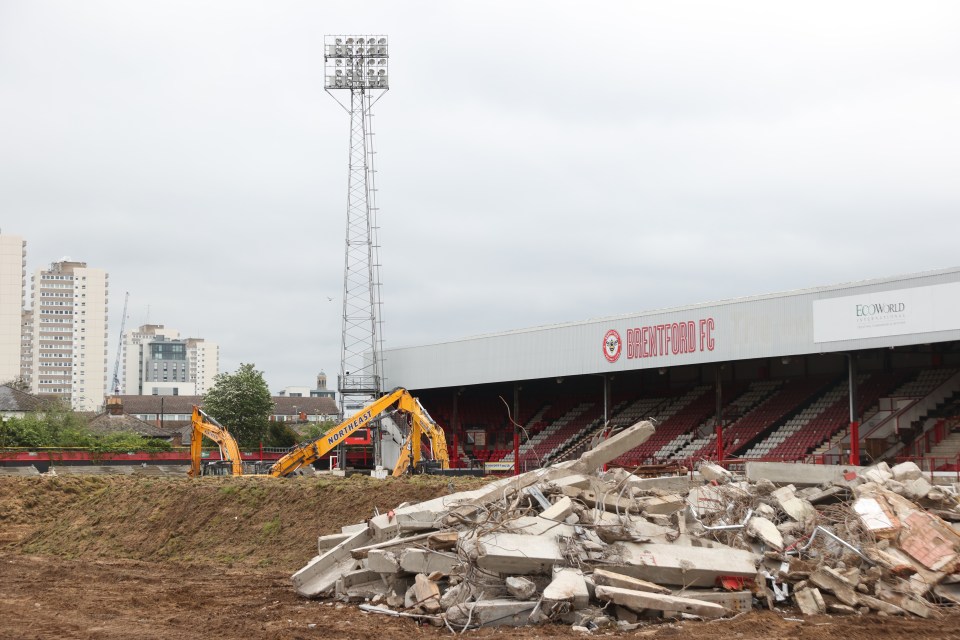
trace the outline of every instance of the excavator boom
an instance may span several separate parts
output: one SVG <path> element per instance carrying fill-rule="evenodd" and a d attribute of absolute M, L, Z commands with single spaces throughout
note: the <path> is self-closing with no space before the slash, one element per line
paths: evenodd
<path fill-rule="evenodd" d="M 442 469 L 449 469 L 449 457 L 444 433 L 442 429 L 429 415 L 417 399 L 411 397 L 412 406 L 408 411 L 411 416 L 411 431 L 401 446 L 400 455 L 393 471 L 393 476 L 398 477 L 410 470 L 417 470 L 421 464 L 422 454 L 422 441 L 425 436 L 430 443 L 433 460 L 439 463 Z"/>
<path fill-rule="evenodd" d="M 445 442 L 442 429 L 433 422 L 417 400 L 402 388 L 397 388 L 375 401 L 334 428 L 312 442 L 298 446 L 279 459 L 269 470 L 269 475 L 277 477 L 288 476 L 301 467 L 312 463 L 327 454 L 356 431 L 367 426 L 386 411 L 393 409 L 411 415 L 414 425 L 412 432 L 423 433 L 423 427 L 416 428 L 418 422 L 428 422 L 433 427 L 430 431 L 436 458 L 438 435 L 442 444 L 443 466 L 448 466 Z"/>

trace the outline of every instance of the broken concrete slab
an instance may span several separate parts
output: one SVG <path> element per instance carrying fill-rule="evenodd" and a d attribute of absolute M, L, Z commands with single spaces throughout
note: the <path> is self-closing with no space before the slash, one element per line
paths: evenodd
<path fill-rule="evenodd" d="M 415 578 L 413 589 L 416 606 L 418 606 L 428 613 L 435 613 L 440 611 L 440 593 L 438 584 L 423 574 L 418 574 Z"/>
<path fill-rule="evenodd" d="M 597 585 L 617 587 L 637 591 L 643 591 L 668 595 L 672 594 L 671 590 L 667 588 L 654 583 L 642 580 L 626 575 L 603 569 L 595 569 L 592 575 L 593 582 Z"/>
<path fill-rule="evenodd" d="M 858 613 L 856 609 L 852 607 L 842 604 L 832 603 L 827 606 L 827 612 L 834 615 L 855 615 Z"/>
<path fill-rule="evenodd" d="M 663 496 L 655 496 L 640 498 L 636 500 L 641 511 L 646 514 L 651 516 L 658 515 L 669 515 L 677 512 L 685 508 L 686 504 L 684 497 L 678 494 L 671 494 Z"/>
<path fill-rule="evenodd" d="M 604 531 L 622 531 L 627 538 L 637 540 L 648 540 L 659 542 L 666 542 L 666 536 L 673 533 L 673 528 L 656 524 L 636 515 L 624 518 L 602 510 L 588 509 L 583 512 L 582 522 L 593 526 L 598 535 L 602 540 L 606 536 Z"/>
<path fill-rule="evenodd" d="M 382 596 L 386 594 L 389 588 L 381 578 L 380 574 L 368 569 L 361 568 L 341 574 L 335 584 L 334 592 L 337 596 L 354 602 L 366 600 L 378 595 Z"/>
<path fill-rule="evenodd" d="M 877 590 L 876 597 L 900 608 L 919 617 L 926 618 L 931 618 L 934 614 L 934 610 L 922 600 L 914 596 L 906 594 L 898 593 L 887 587 L 882 586 Z"/>
<path fill-rule="evenodd" d="M 915 462 L 909 461 L 901 462 L 890 469 L 894 480 L 902 483 L 922 477 L 923 473 L 919 466 Z"/>
<path fill-rule="evenodd" d="M 553 579 L 543 590 L 544 601 L 559 602 L 569 602 L 575 610 L 583 609 L 589 605 L 589 594 L 583 573 L 579 569 L 555 567 L 553 571 Z"/>
<path fill-rule="evenodd" d="M 927 496 L 934 487 L 923 477 L 919 477 L 903 483 L 905 492 L 907 497 L 914 500 L 921 500 L 927 497 Z"/>
<path fill-rule="evenodd" d="M 535 583 L 527 578 L 520 576 L 511 576 L 506 578 L 505 583 L 507 592 L 514 597 L 520 600 L 529 600 L 537 593 L 537 587 Z"/>
<path fill-rule="evenodd" d="M 317 540 L 318 555 L 323 553 L 343 542 L 357 531 L 350 533 L 342 533 L 319 536 Z M 360 529 L 361 531 L 365 526 Z"/>
<path fill-rule="evenodd" d="M 655 429 L 652 423 L 648 421 L 641 421 L 603 441 L 595 447 L 584 453 L 570 469 L 575 473 L 582 473 L 587 474 L 592 473 L 603 465 L 612 461 L 621 455 L 641 445 L 654 434 Z"/>
<path fill-rule="evenodd" d="M 447 531 L 439 531 L 428 535 L 427 542 L 429 548 L 436 550 L 447 550 L 455 548 L 460 534 L 454 530 Z"/>
<path fill-rule="evenodd" d="M 816 511 L 812 504 L 806 500 L 797 496 L 795 492 L 795 487 L 791 484 L 773 491 L 770 496 L 781 510 L 792 519 L 803 524 L 816 516 Z"/>
<path fill-rule="evenodd" d="M 756 574 L 755 555 L 751 552 L 727 547 L 721 548 L 692 547 L 664 544 L 620 542 L 613 545 L 612 553 L 621 560 L 622 565 L 606 567 L 608 570 L 663 585 L 713 587 L 719 577 L 753 578 Z"/>
<path fill-rule="evenodd" d="M 400 552 L 399 559 L 400 568 L 404 571 L 412 573 L 432 574 L 438 572 L 443 575 L 449 575 L 457 571 L 461 564 L 460 560 L 456 554 L 417 548 L 408 548 Z"/>
<path fill-rule="evenodd" d="M 561 489 L 565 487 L 588 488 L 594 483 L 595 478 L 590 475 L 586 475 L 579 473 L 566 472 L 566 474 L 555 478 L 545 483 L 546 487 L 550 489 L 554 488 Z"/>
<path fill-rule="evenodd" d="M 675 493 L 686 494 L 690 488 L 699 484 L 698 482 L 694 482 L 687 474 L 680 475 L 643 478 L 635 476 L 630 476 L 624 483 L 629 490 L 640 491 L 661 491 L 671 493 Z"/>
<path fill-rule="evenodd" d="M 906 611 L 900 607 L 871 596 L 861 594 L 860 599 L 861 603 L 873 610 L 882 612 L 888 615 L 906 615 Z"/>
<path fill-rule="evenodd" d="M 753 604 L 753 594 L 749 591 L 712 591 L 689 589 L 671 594 L 676 596 L 715 603 L 723 607 L 730 613 L 736 613 L 752 610 Z"/>
<path fill-rule="evenodd" d="M 421 509 L 415 510 L 411 507 L 393 510 L 370 519 L 368 525 L 376 542 L 382 542 L 396 537 L 404 533 L 417 532 L 424 532 L 439 529 L 441 525 L 437 524 L 438 511 L 422 502 Z M 442 508 L 442 503 L 438 506 Z"/>
<path fill-rule="evenodd" d="M 845 500 L 850 497 L 850 489 L 847 487 L 833 485 L 825 488 L 811 488 L 810 492 L 806 493 L 803 497 L 813 505 L 829 504 Z"/>
<path fill-rule="evenodd" d="M 816 588 L 804 588 L 795 591 L 793 595 L 796 603 L 804 615 L 817 615 L 826 612 L 826 606 L 820 591 Z"/>
<path fill-rule="evenodd" d="M 306 565 L 295 573 L 291 578 L 296 592 L 303 597 L 311 598 L 318 597 L 334 589 L 337 580 L 341 574 L 356 568 L 359 563 L 349 554 L 353 549 L 368 544 L 372 538 L 370 531 L 364 528 L 321 555 L 316 556 Z"/>
<path fill-rule="evenodd" d="M 559 522 L 564 521 L 573 511 L 573 502 L 569 496 L 564 496 L 540 514 L 540 517 L 547 520 L 553 520 Z"/>
<path fill-rule="evenodd" d="M 852 508 L 859 516 L 864 527 L 874 535 L 881 538 L 889 538 L 895 536 L 900 528 L 900 523 L 893 510 L 880 495 L 863 495 L 853 502 Z"/>
<path fill-rule="evenodd" d="M 447 620 L 452 624 L 459 627 L 466 625 L 469 619 L 471 625 L 482 626 L 524 626 L 531 623 L 530 617 L 538 603 L 533 601 L 522 601 L 498 599 L 457 604 L 446 611 Z"/>
<path fill-rule="evenodd" d="M 477 565 L 484 570 L 511 575 L 521 575 L 549 573 L 553 566 L 564 561 L 560 548 L 555 538 L 507 533 L 496 533 L 481 537 L 477 542 Z"/>
<path fill-rule="evenodd" d="M 401 571 L 399 560 L 392 550 L 384 549 L 375 549 L 369 551 L 366 556 L 365 565 L 367 568 L 380 574 L 395 574 Z"/>
<path fill-rule="evenodd" d="M 765 478 L 777 485 L 814 486 L 829 484 L 851 485 L 851 481 L 846 479 L 846 475 L 850 473 L 858 473 L 864 467 L 850 466 L 771 462 L 751 462 L 745 463 L 745 474 L 748 480 L 756 482 Z"/>
<path fill-rule="evenodd" d="M 573 526 L 538 516 L 521 516 L 511 520 L 504 525 L 510 532 L 532 536 L 547 536 L 555 539 L 561 536 L 570 537 L 574 535 L 574 530 Z"/>
<path fill-rule="evenodd" d="M 353 534 L 368 528 L 367 523 L 360 523 L 352 525 L 348 525 L 341 527 L 341 533 L 348 534 Z"/>
<path fill-rule="evenodd" d="M 885 472 L 875 467 L 871 467 L 858 474 L 865 481 L 875 483 L 882 486 L 887 480 L 893 479 L 893 475 L 889 472 Z"/>
<path fill-rule="evenodd" d="M 844 604 L 851 606 L 856 606 L 860 601 L 854 585 L 842 575 L 834 569 L 828 566 L 822 566 L 810 575 L 809 581 L 818 587 L 831 593 Z"/>
<path fill-rule="evenodd" d="M 697 615 L 709 618 L 715 618 L 722 617 L 726 612 L 725 608 L 718 604 L 689 598 L 630 590 L 617 587 L 611 587 L 598 585 L 596 589 L 596 597 L 601 600 L 605 600 L 637 612 L 648 610 L 654 610 L 664 612 L 676 612 Z"/>
<path fill-rule="evenodd" d="M 712 463 L 704 462 L 696 469 L 706 482 L 713 482 L 719 484 L 723 484 L 732 480 L 733 474 L 728 470 L 719 465 Z"/>
<path fill-rule="evenodd" d="M 761 541 L 768 547 L 777 551 L 782 551 L 784 548 L 783 536 L 774 523 L 767 519 L 759 516 L 753 516 L 747 523 L 745 530 L 747 535 Z"/>
<path fill-rule="evenodd" d="M 583 503 L 592 508 L 601 508 L 606 511 L 619 514 L 638 513 L 639 508 L 636 502 L 628 497 L 621 497 L 618 492 L 603 491 L 599 492 L 589 489 L 582 489 L 574 487 L 565 487 L 562 492 L 569 497 Z"/>
<path fill-rule="evenodd" d="M 404 536 L 399 536 L 369 545 L 362 546 L 351 551 L 351 555 L 356 559 L 364 559 L 371 550 L 392 549 L 396 552 L 412 543 L 422 543 L 428 540 L 428 538 L 434 534 L 428 532 L 419 534 Z"/>
<path fill-rule="evenodd" d="M 936 586 L 933 590 L 936 596 L 957 604 L 960 604 L 960 584 L 954 583 L 944 583 Z"/>

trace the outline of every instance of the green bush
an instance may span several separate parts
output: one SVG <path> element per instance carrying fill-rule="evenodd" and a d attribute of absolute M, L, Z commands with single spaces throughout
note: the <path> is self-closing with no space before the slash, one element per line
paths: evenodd
<path fill-rule="evenodd" d="M 31 413 L 21 418 L 11 418 L 0 427 L 0 447 L 21 448 L 85 448 L 97 453 L 112 453 L 132 451 L 158 452 L 171 450 L 171 445 L 167 441 L 151 438 L 144 438 L 133 432 L 123 432 L 107 434 L 98 434 L 91 431 L 87 426 L 82 417 L 60 405 L 53 405 L 47 411 Z"/>

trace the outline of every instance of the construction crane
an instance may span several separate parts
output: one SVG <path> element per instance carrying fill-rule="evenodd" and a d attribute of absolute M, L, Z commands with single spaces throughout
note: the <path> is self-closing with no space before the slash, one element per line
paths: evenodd
<path fill-rule="evenodd" d="M 120 334 L 117 351 L 112 383 L 113 389 L 115 395 L 120 395 L 120 391 L 119 370 L 121 359 L 124 331 L 127 314 L 127 310 L 129 298 L 129 292 L 126 292 L 120 328 Z"/>

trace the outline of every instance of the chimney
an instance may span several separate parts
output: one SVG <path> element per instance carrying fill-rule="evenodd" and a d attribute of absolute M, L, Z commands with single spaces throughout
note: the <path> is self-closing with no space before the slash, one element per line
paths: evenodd
<path fill-rule="evenodd" d="M 113 396 L 106 399 L 106 408 L 109 415 L 123 415 L 123 406 L 121 398 L 118 396 Z"/>

